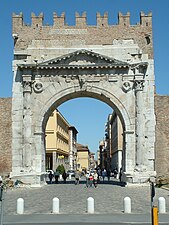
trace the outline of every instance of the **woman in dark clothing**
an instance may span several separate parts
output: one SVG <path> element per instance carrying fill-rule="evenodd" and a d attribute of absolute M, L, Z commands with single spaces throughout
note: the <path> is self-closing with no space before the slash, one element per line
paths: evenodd
<path fill-rule="evenodd" d="M 66 182 L 67 175 L 65 171 L 64 171 L 62 175 L 62 177 L 65 184 Z"/>

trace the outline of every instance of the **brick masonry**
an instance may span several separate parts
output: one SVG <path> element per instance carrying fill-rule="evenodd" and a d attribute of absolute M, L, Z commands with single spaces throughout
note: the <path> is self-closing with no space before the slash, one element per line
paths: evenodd
<path fill-rule="evenodd" d="M 164 175 L 164 176 L 169 175 L 169 163 L 168 165 L 169 157 L 169 96 L 165 96 L 155 95 L 155 103 L 156 125 L 156 137 L 155 150 L 156 158 L 155 169 L 157 172 L 157 176 Z M 12 99 L 10 98 L 0 98 L 0 124 L 1 122 L 0 131 L 0 174 L 7 173 L 11 172 L 11 158 L 12 160 L 11 151 L 12 135 L 11 124 L 12 120 L 11 119 L 11 105 Z"/>
<path fill-rule="evenodd" d="M 168 175 L 169 177 L 169 94 L 168 96 L 164 96 L 156 95 L 155 98 L 155 103 L 156 123 L 156 140 L 155 144 L 156 156 L 156 161 L 155 166 L 156 164 L 156 170 L 158 175 Z"/>
<path fill-rule="evenodd" d="M 3 174 L 9 173 L 11 171 L 12 161 L 11 147 L 12 141 L 12 120 L 11 116 L 12 98 L 0 98 L 0 172 L 1 176 Z"/>
<path fill-rule="evenodd" d="M 44 45 L 49 46 L 49 42 L 56 41 L 55 45 L 67 47 L 78 41 L 79 45 L 112 45 L 113 40 L 118 40 L 133 39 L 135 43 L 137 43 L 144 53 L 148 53 L 149 58 L 153 58 L 152 23 L 152 13 L 145 15 L 142 11 L 140 14 L 140 21 L 135 25 L 130 25 L 130 12 L 125 15 L 121 13 L 118 14 L 118 25 L 108 25 L 108 16 L 106 12 L 102 17 L 98 12 L 96 18 L 96 25 L 87 25 L 87 19 L 86 14 L 83 13 L 81 17 L 77 12 L 75 18 L 76 23 L 75 26 L 70 26 L 65 23 L 65 16 L 64 12 L 59 18 L 54 12 L 53 19 L 53 25 L 51 26 L 44 24 L 44 18 L 43 14 L 36 16 L 32 12 L 31 19 L 31 25 L 24 24 L 23 14 L 18 15 L 14 14 L 12 19 L 13 23 L 13 35 L 15 43 L 15 50 L 23 50 L 28 48 L 28 46 L 32 44 L 32 40 L 38 41 L 39 40 L 43 40 Z"/>

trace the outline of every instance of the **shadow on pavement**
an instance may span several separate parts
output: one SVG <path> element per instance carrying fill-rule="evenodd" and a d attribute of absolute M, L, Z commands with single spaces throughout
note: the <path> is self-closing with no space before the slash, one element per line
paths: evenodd
<path fill-rule="evenodd" d="M 104 180 L 104 183 L 103 180 L 99 180 L 101 181 L 98 181 L 98 185 L 112 185 L 124 187 L 126 186 L 126 182 L 121 182 L 117 180 L 113 180 L 107 181 L 109 180 Z M 63 182 L 65 181 L 58 181 L 58 182 L 57 184 L 53 181 L 51 184 L 48 180 L 47 183 L 47 184 L 51 185 L 54 184 L 59 185 L 60 184 L 74 184 L 75 186 L 75 181 L 73 180 L 67 180 L 66 183 Z M 78 184 L 86 184 L 86 180 L 80 180 L 80 183 Z"/>

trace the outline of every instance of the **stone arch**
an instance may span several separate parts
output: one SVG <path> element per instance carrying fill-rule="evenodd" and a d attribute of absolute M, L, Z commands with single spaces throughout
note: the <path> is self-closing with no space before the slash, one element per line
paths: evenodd
<path fill-rule="evenodd" d="M 66 101 L 74 98 L 81 97 L 91 97 L 99 100 L 109 105 L 113 109 L 114 109 L 120 118 L 123 126 L 123 131 L 125 143 L 124 146 L 124 170 L 127 171 L 130 167 L 133 168 L 135 161 L 134 154 L 135 156 L 135 148 L 132 144 L 134 141 L 135 136 L 133 130 L 133 126 L 130 114 L 125 106 L 115 94 L 110 92 L 111 91 L 97 86 L 90 87 L 90 91 L 83 90 L 79 89 L 76 93 L 72 85 L 71 87 L 65 88 L 53 95 L 45 101 L 43 105 L 39 111 L 35 120 L 36 120 L 34 133 L 36 141 L 35 142 L 35 148 L 37 153 L 42 154 L 43 162 L 41 166 L 43 171 L 45 167 L 45 143 L 44 134 L 47 121 L 50 114 L 53 110 Z"/>
<path fill-rule="evenodd" d="M 19 175 L 27 181 L 34 183 L 40 183 L 40 179 L 43 179 L 45 170 L 45 151 L 44 132 L 49 113 L 67 100 L 79 97 L 91 97 L 103 101 L 115 110 L 120 118 L 123 125 L 125 145 L 125 164 L 123 180 L 131 182 L 143 182 L 151 176 L 154 176 L 154 112 L 152 109 L 154 97 L 153 92 L 153 82 L 148 81 L 153 77 L 151 69 L 151 61 L 144 62 L 132 61 L 129 63 L 109 57 L 108 51 L 107 56 L 85 49 L 81 49 L 70 53 L 69 51 L 65 55 L 38 63 L 31 64 L 27 63 L 16 65 L 15 72 L 19 77 L 19 82 L 14 81 L 13 106 L 13 168 L 12 175 L 17 176 Z M 151 121 L 151 126 L 145 128 L 148 121 Z M 124 48 L 120 45 L 119 49 Z"/>
<path fill-rule="evenodd" d="M 126 108 L 124 104 L 112 93 L 108 90 L 104 90 L 104 95 L 103 93 L 103 89 L 99 88 L 101 87 L 96 87 L 91 90 L 93 91 L 83 91 L 81 90 L 74 92 L 74 87 L 72 86 L 71 88 L 67 88 L 54 95 L 44 103 L 43 107 L 41 108 L 37 119 L 36 118 L 35 133 L 37 128 L 38 130 L 40 126 L 41 127 L 45 127 L 49 113 L 47 112 L 51 111 L 50 112 L 54 110 L 57 107 L 66 101 L 74 98 L 83 97 L 89 97 L 97 99 L 107 104 L 113 109 L 115 110 L 120 118 L 124 128 L 124 130 L 131 130 L 133 129 L 132 124 L 129 113 Z"/>

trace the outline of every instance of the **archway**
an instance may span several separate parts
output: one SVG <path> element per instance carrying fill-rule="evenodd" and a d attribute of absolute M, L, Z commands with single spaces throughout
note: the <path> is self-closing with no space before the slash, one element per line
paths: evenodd
<path fill-rule="evenodd" d="M 108 164 L 106 164 L 101 167 L 106 167 L 106 169 L 111 169 L 111 164 L 112 164 L 111 160 L 111 159 L 115 158 L 114 157 L 116 153 L 116 157 L 119 157 L 115 160 L 118 161 L 115 163 L 114 161 L 114 167 L 113 164 L 112 167 L 113 169 L 117 167 L 118 171 L 120 171 L 121 164 L 120 159 L 121 158 L 122 158 L 123 147 L 122 146 L 123 140 L 124 126 L 121 134 L 122 141 L 121 139 L 121 143 L 120 149 L 115 150 L 114 148 L 114 152 L 112 151 L 108 154 L 109 158 L 108 156 L 107 160 L 110 161 L 108 166 Z M 52 145 L 54 149 L 57 149 L 54 144 L 49 144 L 48 145 L 49 141 L 47 141 L 48 147 L 48 158 L 50 155 L 52 159 L 50 160 L 52 163 L 52 167 L 48 168 L 48 169 L 52 169 L 55 170 L 56 168 L 56 163 L 58 166 L 58 162 L 60 162 L 61 164 L 61 161 L 60 159 L 52 160 L 59 156 L 59 150 L 61 153 L 61 149 L 59 147 L 57 151 L 53 151 L 53 154 L 52 151 Z M 100 95 L 94 95 L 94 93 L 89 93 L 87 94 L 80 92 L 82 93 L 75 93 L 77 94 L 72 93 L 71 98 L 74 99 L 74 97 L 78 96 L 82 96 L 79 98 L 79 102 L 83 102 L 83 97 L 86 95 L 89 97 L 84 99 L 88 100 L 90 95 L 91 96 L 93 97 L 91 98 L 96 100 L 100 99 L 101 98 Z M 54 111 L 57 113 L 52 113 L 52 116 L 48 117 L 50 118 L 50 122 L 49 125 L 53 119 L 53 122 L 57 120 L 55 119 L 56 115 L 58 120 L 60 117 L 59 115 L 58 117 L 58 112 Z M 48 128 L 48 131 L 50 136 L 48 137 L 52 137 L 52 134 L 50 134 L 53 128 L 53 132 L 54 134 L 55 132 L 57 137 L 57 133 L 56 130 L 54 130 L 59 128 L 54 128 L 51 124 Z M 107 147 L 113 143 L 110 143 L 111 137 L 108 143 L 108 139 L 106 137 L 105 147 L 107 142 Z M 104 115 L 104 120 L 103 124 L 105 124 L 109 114 L 105 114 L 107 115 Z M 104 137 L 104 132 L 105 128 L 104 126 L 101 130 L 102 136 L 100 137 Z M 100 113 L 95 111 L 96 114 L 98 118 L 101 116 Z M 97 149 L 94 150 L 98 150 L 99 148 L 99 142 L 101 139 L 100 140 L 98 139 L 97 145 Z M 112 114 L 112 113 L 113 109 L 112 108 L 112 103 L 110 108 L 111 110 L 108 112 Z M 62 155 L 65 155 L 65 160 L 67 157 L 67 153 L 65 152 L 64 151 Z M 47 113 L 47 115 L 50 115 L 51 113 L 51 109 L 49 109 Z M 58 105 L 56 101 L 55 103 L 55 107 L 57 104 L 57 108 L 58 110 Z M 60 142 L 56 142 L 56 146 L 59 145 Z M 67 163 L 64 165 L 66 169 L 67 167 Z M 102 101 L 101 101 L 99 100 L 100 104 L 104 102 Z M 90 125 L 92 124 L 88 124 L 89 126 L 88 128 L 90 129 Z M 97 128 L 94 132 L 98 132 Z M 78 136 L 81 136 L 81 132 L 80 132 Z M 109 152 L 111 148 L 109 146 Z M 67 100 L 63 102 L 66 103 L 67 101 Z M 52 139 L 50 142 L 53 143 Z M 64 160 L 62 160 L 63 161 L 62 163 L 64 163 Z M 45 128 L 44 131 L 42 132 L 45 132 Z M 94 102 L 94 101 L 95 100 L 91 101 Z M 61 115 L 65 116 L 64 115 L 64 114 Z M 66 119 L 68 118 L 66 117 L 65 117 Z M 44 116 L 47 117 L 49 116 Z M 81 107 L 83 107 L 82 105 Z M 60 112 L 62 113 L 62 111 Z M 44 125 L 43 127 L 45 127 Z M 113 158 L 112 157 L 113 154 Z M 51 166 L 51 164 L 49 165 Z M 107 106 L 107 103 L 106 104 Z M 114 112 L 115 114 L 115 111 Z M 72 116 L 73 118 L 73 115 Z M 65 128 L 66 130 L 66 127 Z M 54 138 L 55 140 L 55 137 Z M 90 145 L 89 146 L 90 148 Z M 66 147 L 65 148 L 66 150 Z M 118 159 L 120 160 L 117 160 Z"/>
<path fill-rule="evenodd" d="M 153 140 L 154 127 L 148 126 L 150 122 L 154 122 L 153 111 L 150 110 L 152 93 L 148 92 L 151 83 L 147 81 L 148 73 L 147 62 L 142 62 L 131 64 L 87 50 L 82 49 L 44 62 L 32 64 L 18 64 L 15 73 L 15 78 L 14 89 L 18 90 L 20 98 L 19 103 L 16 92 L 13 98 L 13 125 L 18 124 L 18 132 L 15 132 L 16 126 L 13 126 L 13 166 L 12 177 L 19 176 L 34 184 L 38 184 L 42 181 L 44 181 L 45 163 L 44 132 L 47 120 L 51 112 L 61 104 L 67 100 L 79 97 L 89 97 L 97 99 L 107 104 L 114 109 L 121 120 L 124 129 L 125 151 L 123 180 L 129 182 L 145 182 L 150 176 L 154 176 L 154 138 Z M 19 152 L 20 158 L 16 158 Z M 19 106 L 19 110 L 14 109 Z"/>

